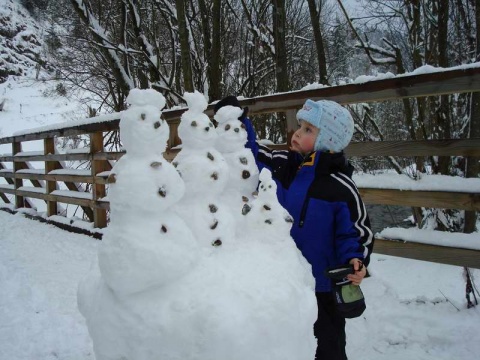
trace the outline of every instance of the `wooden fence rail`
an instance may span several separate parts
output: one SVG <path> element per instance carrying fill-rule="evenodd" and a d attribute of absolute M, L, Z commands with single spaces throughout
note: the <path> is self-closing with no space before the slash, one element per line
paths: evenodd
<path fill-rule="evenodd" d="M 109 204 L 105 198 L 109 172 L 112 167 L 111 161 L 118 160 L 124 153 L 106 151 L 103 144 L 104 135 L 119 128 L 119 119 L 101 122 L 67 126 L 52 130 L 32 132 L 0 139 L 0 144 L 11 144 L 12 153 L 0 155 L 0 178 L 4 178 L 6 184 L 0 184 L 0 199 L 6 203 L 10 202 L 8 195 L 14 195 L 14 203 L 9 208 L 32 207 L 31 198 L 44 200 L 47 205 L 47 216 L 57 215 L 59 202 L 81 206 L 84 212 L 96 228 L 106 227 Z M 249 106 L 251 114 L 268 113 L 298 109 L 306 99 L 330 99 L 346 104 L 456 93 L 480 91 L 480 67 L 463 69 L 454 69 L 438 73 L 405 76 L 369 82 L 265 96 L 241 100 L 241 106 Z M 391 141 L 352 143 L 346 149 L 347 156 L 469 156 L 480 157 L 480 139 L 454 139 L 429 141 Z M 359 188 L 366 204 L 379 204 L 459 209 L 480 211 L 480 194 L 465 188 L 462 192 L 436 191 L 421 191 L 390 189 Z M 413 244 L 406 246 L 394 242 L 377 240 L 375 252 L 425 260 L 480 268 L 480 251 Z M 55 154 L 55 139 L 74 135 L 90 136 L 90 146 L 87 153 Z M 172 159 L 178 150 L 171 149 L 179 143 L 177 128 L 181 114 L 185 109 L 164 111 L 163 116 L 169 122 L 171 133 L 168 148 L 164 155 L 166 159 Z M 44 153 L 22 153 L 22 142 L 44 140 Z M 85 161 L 89 165 L 83 170 L 63 169 L 63 161 Z M 43 169 L 32 169 L 28 162 L 43 162 Z M 209 105 L 207 114 L 212 115 L 213 105 Z M 33 186 L 24 186 L 27 179 Z M 288 131 L 293 131 L 291 121 Z M 60 183 L 66 189 L 60 190 Z"/>

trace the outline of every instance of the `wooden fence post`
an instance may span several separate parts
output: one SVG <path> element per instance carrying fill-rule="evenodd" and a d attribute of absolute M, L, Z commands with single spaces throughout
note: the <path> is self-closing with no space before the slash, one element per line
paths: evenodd
<path fill-rule="evenodd" d="M 284 113 L 286 114 L 286 119 L 287 139 L 287 146 L 289 147 L 291 142 L 291 138 L 296 130 L 298 129 L 298 123 L 296 117 L 297 110 L 288 110 Z"/>
<path fill-rule="evenodd" d="M 45 138 L 44 141 L 44 155 L 52 154 L 54 156 L 55 152 L 54 138 Z M 57 202 L 49 200 L 47 202 L 47 216 L 57 215 L 58 209 Z M 55 181 L 46 180 L 45 185 L 46 183 L 46 194 L 49 194 L 56 190 L 57 190 L 57 182 Z M 45 174 L 47 174 L 51 171 L 57 168 L 57 161 L 45 161 Z"/>
<path fill-rule="evenodd" d="M 91 173 L 93 178 L 92 187 L 94 204 L 97 200 L 106 196 L 106 191 L 105 184 L 100 184 L 95 181 L 95 176 L 99 173 L 107 170 L 105 160 L 94 160 L 93 158 L 95 153 L 104 152 L 103 137 L 103 132 L 96 132 L 90 134 L 90 152 L 92 157 L 91 166 Z M 103 228 L 107 226 L 107 210 L 94 206 L 93 213 L 94 211 L 94 226 L 97 228 Z"/>
<path fill-rule="evenodd" d="M 25 206 L 24 203 L 24 197 L 17 194 L 17 190 L 21 187 L 23 186 L 23 181 L 21 178 L 17 178 L 17 170 L 21 169 L 20 163 L 16 162 L 14 158 L 16 154 L 21 152 L 22 150 L 21 142 L 12 141 L 12 145 L 13 167 L 14 182 L 15 196 L 15 207 L 17 208 L 21 208 Z"/>

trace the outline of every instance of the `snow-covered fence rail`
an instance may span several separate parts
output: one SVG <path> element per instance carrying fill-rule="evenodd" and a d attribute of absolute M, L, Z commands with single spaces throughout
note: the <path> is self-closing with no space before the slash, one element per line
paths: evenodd
<path fill-rule="evenodd" d="M 112 166 L 109 161 L 119 159 L 124 153 L 105 151 L 103 140 L 106 134 L 119 128 L 119 113 L 107 117 L 90 119 L 84 121 L 29 130 L 14 136 L 0 139 L 0 144 L 12 144 L 12 154 L 0 155 L 0 176 L 6 180 L 6 185 L 0 184 L 0 197 L 5 203 L 9 203 L 8 193 L 15 196 L 10 208 L 30 207 L 29 198 L 43 199 L 47 204 L 47 217 L 57 214 L 57 203 L 80 205 L 97 229 L 107 226 L 107 213 L 109 205 L 105 198 L 109 172 Z M 287 129 L 290 134 L 294 129 L 293 115 L 306 99 L 331 99 L 345 104 L 437 95 L 480 91 L 480 67 L 473 66 L 415 75 L 397 76 L 392 78 L 318 89 L 271 95 L 241 100 L 241 105 L 249 107 L 251 115 L 287 111 Z M 365 203 L 459 209 L 480 211 L 480 193 L 466 183 L 461 189 L 436 191 L 430 190 L 359 187 Z M 392 141 L 353 143 L 345 150 L 349 156 L 469 156 L 480 157 L 480 139 L 456 139 L 429 141 Z M 407 244 L 379 240 L 376 244 L 375 252 L 438 262 L 480 268 L 480 251 L 476 250 L 418 244 Z M 56 154 L 54 146 L 55 139 L 74 135 L 89 135 L 91 147 L 85 153 Z M 171 130 L 168 149 L 164 156 L 172 160 L 177 151 L 173 149 L 180 142 L 176 131 L 180 117 L 185 109 L 163 111 L 163 116 L 169 123 Z M 22 142 L 43 140 L 45 150 L 41 153 L 22 153 Z M 62 161 L 89 161 L 91 170 L 77 171 L 63 168 Z M 44 169 L 31 169 L 29 161 L 44 163 Z M 85 191 L 77 184 L 91 184 L 91 191 Z M 68 190 L 59 190 L 58 182 L 64 183 Z M 213 115 L 213 105 L 209 105 L 206 114 Z M 29 180 L 33 186 L 24 186 L 24 180 Z M 3 163 L 11 163 L 8 167 Z"/>

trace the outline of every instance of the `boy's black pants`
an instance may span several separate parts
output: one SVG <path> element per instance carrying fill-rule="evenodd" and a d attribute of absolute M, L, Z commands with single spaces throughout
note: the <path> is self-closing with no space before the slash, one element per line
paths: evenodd
<path fill-rule="evenodd" d="M 318 318 L 314 325 L 314 334 L 317 339 L 317 348 L 315 360 L 348 360 L 345 351 L 346 342 L 345 327 L 345 319 L 341 316 L 337 312 L 332 293 L 317 292 L 316 294 L 318 307 Z"/>

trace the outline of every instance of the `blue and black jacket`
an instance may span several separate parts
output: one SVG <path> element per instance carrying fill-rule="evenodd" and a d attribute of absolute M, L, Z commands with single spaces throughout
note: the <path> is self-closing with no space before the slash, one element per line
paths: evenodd
<path fill-rule="evenodd" d="M 368 265 L 373 246 L 373 237 L 368 216 L 355 184 L 351 178 L 353 167 L 341 153 L 314 152 L 304 158 L 296 152 L 284 150 L 272 150 L 256 143 L 254 130 L 248 118 L 243 120 L 250 138 L 247 144 L 254 154 L 259 168 L 268 167 L 277 183 L 277 195 L 282 206 L 292 215 L 294 222 L 290 233 L 303 255 L 311 265 L 316 284 L 316 292 L 327 292 L 331 290 L 331 281 L 324 276 L 324 270 L 329 267 L 348 263 L 351 258 L 358 258 Z"/>

